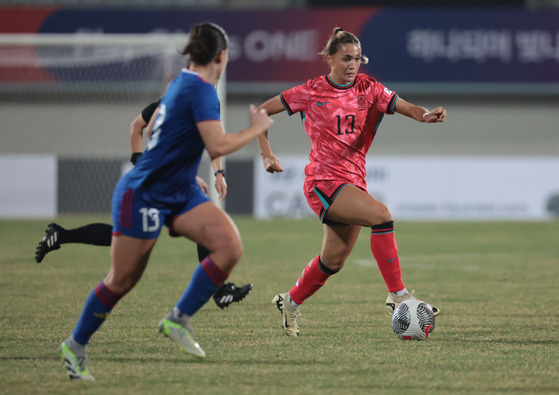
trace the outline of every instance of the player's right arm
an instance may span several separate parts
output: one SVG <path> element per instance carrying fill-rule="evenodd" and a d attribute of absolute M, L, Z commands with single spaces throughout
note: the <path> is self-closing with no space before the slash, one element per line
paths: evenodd
<path fill-rule="evenodd" d="M 130 127 L 130 139 L 131 149 L 132 153 L 141 153 L 142 149 L 142 145 L 143 131 L 147 124 L 144 120 L 140 114 L 131 122 Z"/>
<path fill-rule="evenodd" d="M 146 128 L 146 135 L 150 140 L 153 129 L 154 124 L 157 117 L 158 111 L 159 111 L 159 107 L 157 107 L 153 113 Z"/>
<path fill-rule="evenodd" d="M 268 132 L 266 129 L 266 132 L 258 136 L 258 141 L 264 166 L 267 172 L 273 173 L 276 172 L 282 172 L 283 170 L 279 162 L 279 160 L 272 152 L 268 137 Z M 279 95 L 270 99 L 261 105 L 258 109 L 264 109 L 270 116 L 286 110 L 282 103 Z"/>
<path fill-rule="evenodd" d="M 159 105 L 161 99 L 151 103 L 142 110 L 141 114 L 136 117 L 130 124 L 130 141 L 132 153 L 131 162 L 135 165 L 137 161 L 142 154 L 143 136 L 144 129 L 148 124 Z M 148 141 L 151 134 L 147 133 Z"/>
<path fill-rule="evenodd" d="M 272 125 L 273 121 L 264 110 L 255 108 L 253 104 L 250 107 L 250 116 L 251 124 L 249 128 L 237 133 L 225 133 L 222 123 L 218 120 L 201 121 L 196 124 L 199 132 L 204 142 L 207 151 L 211 158 L 214 159 L 236 151 L 248 144 L 256 137 L 264 132 Z"/>
<path fill-rule="evenodd" d="M 400 98 L 399 98 L 395 106 L 395 111 L 410 118 L 414 119 L 419 122 L 434 123 L 444 122 L 446 118 L 446 110 L 442 107 L 438 107 L 435 109 L 430 111 L 424 107 L 412 104 Z"/>

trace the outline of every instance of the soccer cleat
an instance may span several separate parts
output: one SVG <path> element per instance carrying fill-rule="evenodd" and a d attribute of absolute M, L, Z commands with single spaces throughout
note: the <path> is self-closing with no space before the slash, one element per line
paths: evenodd
<path fill-rule="evenodd" d="M 400 296 L 395 293 L 389 293 L 386 302 L 386 306 L 389 311 L 391 315 L 396 308 L 397 308 L 399 304 L 406 300 L 411 299 L 417 299 L 414 291 L 410 292 L 406 292 L 406 294 Z M 440 310 L 434 305 L 428 304 L 432 310 L 435 317 L 440 314 Z"/>
<path fill-rule="evenodd" d="M 276 306 L 282 315 L 282 327 L 286 335 L 293 337 L 297 337 L 300 336 L 300 329 L 297 322 L 297 319 L 300 314 L 298 310 L 292 307 L 289 302 L 289 292 L 276 295 L 272 301 Z"/>
<path fill-rule="evenodd" d="M 55 223 L 50 223 L 47 228 L 45 235 L 36 248 L 35 257 L 36 263 L 41 263 L 45 255 L 49 252 L 60 248 L 59 238 L 59 234 L 64 228 L 59 225 Z"/>
<path fill-rule="evenodd" d="M 213 295 L 213 299 L 217 306 L 223 309 L 227 307 L 234 302 L 239 302 L 245 298 L 251 291 L 253 287 L 253 284 L 248 284 L 238 287 L 232 283 L 226 283 L 219 288 Z"/>
<path fill-rule="evenodd" d="M 60 344 L 59 351 L 62 359 L 67 372 L 70 379 L 75 380 L 80 380 L 93 381 L 96 379 L 88 372 L 87 365 L 88 359 L 85 351 L 80 353 L 76 351 L 74 352 L 69 348 L 67 344 L 67 340 L 66 340 Z"/>
<path fill-rule="evenodd" d="M 169 318 L 163 318 L 159 324 L 159 332 L 162 333 L 167 337 L 174 341 L 184 351 L 200 358 L 204 358 L 206 354 L 200 346 L 194 339 L 194 331 L 190 325 L 183 325 L 170 320 Z"/>

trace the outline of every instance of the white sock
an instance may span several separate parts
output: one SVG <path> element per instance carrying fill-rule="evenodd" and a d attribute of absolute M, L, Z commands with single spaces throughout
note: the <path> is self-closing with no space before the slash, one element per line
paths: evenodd
<path fill-rule="evenodd" d="M 294 302 L 290 296 L 289 297 L 289 302 L 291 307 L 295 309 L 297 309 L 300 305 Z"/>
<path fill-rule="evenodd" d="M 81 354 L 81 353 L 85 353 L 86 347 L 88 346 L 78 343 L 73 337 L 69 337 L 65 342 L 68 347 L 69 348 L 75 353 L 77 352 Z"/>
<path fill-rule="evenodd" d="M 183 313 L 175 306 L 172 311 L 171 314 L 172 318 L 175 320 L 186 323 L 186 325 L 189 321 L 191 317 Z"/>
<path fill-rule="evenodd" d="M 404 289 L 396 292 L 396 295 L 401 296 L 407 293 L 407 289 L 405 287 Z"/>

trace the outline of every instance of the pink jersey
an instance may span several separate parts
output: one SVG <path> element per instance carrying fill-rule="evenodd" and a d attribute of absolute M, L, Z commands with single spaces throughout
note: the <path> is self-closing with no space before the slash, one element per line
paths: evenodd
<path fill-rule="evenodd" d="M 308 180 L 333 180 L 342 181 L 366 189 L 365 168 L 366 156 L 384 114 L 393 114 L 398 95 L 383 86 L 373 78 L 359 73 L 352 84 L 345 86 L 336 85 L 328 76 L 321 76 L 303 84 L 282 92 L 280 98 L 290 116 L 298 112 L 302 113 L 305 131 L 309 135 L 312 146 L 309 156 L 310 162 L 304 170 Z"/>

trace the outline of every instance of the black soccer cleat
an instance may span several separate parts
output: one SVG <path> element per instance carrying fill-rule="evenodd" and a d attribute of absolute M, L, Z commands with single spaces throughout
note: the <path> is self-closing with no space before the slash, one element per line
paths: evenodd
<path fill-rule="evenodd" d="M 251 291 L 253 287 L 253 284 L 248 284 L 238 287 L 232 283 L 227 283 L 223 285 L 214 293 L 213 298 L 216 305 L 222 309 L 229 306 L 232 302 L 239 302 L 245 298 Z"/>
<path fill-rule="evenodd" d="M 60 248 L 59 235 L 61 231 L 66 229 L 55 223 L 50 223 L 47 228 L 45 235 L 36 248 L 35 255 L 35 259 L 37 263 L 41 263 L 45 255 L 49 252 Z"/>

